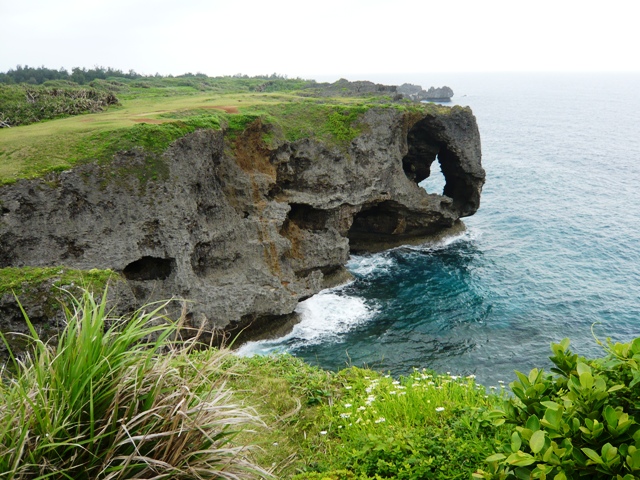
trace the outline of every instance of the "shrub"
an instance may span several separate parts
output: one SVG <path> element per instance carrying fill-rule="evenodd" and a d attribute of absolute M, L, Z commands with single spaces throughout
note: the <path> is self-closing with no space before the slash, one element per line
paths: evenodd
<path fill-rule="evenodd" d="M 54 348 L 40 340 L 25 314 L 34 348 L 32 354 L 22 359 L 13 358 L 13 373 L 4 368 L 0 388 L 0 477 L 12 479 L 82 479 L 171 478 L 223 478 L 232 479 L 263 476 L 267 473 L 250 463 L 243 446 L 233 446 L 231 441 L 235 432 L 244 425 L 259 422 L 252 412 L 230 403 L 230 393 L 220 380 L 219 367 L 224 354 L 210 356 L 196 368 L 189 359 L 189 345 L 169 340 L 178 327 L 159 314 L 164 305 L 157 305 L 149 312 L 140 309 L 131 319 L 110 318 L 105 307 L 106 290 L 100 302 L 86 291 L 80 299 L 74 299 L 74 311 L 67 310 L 67 323 Z"/>
<path fill-rule="evenodd" d="M 603 346 L 607 354 L 603 358 L 588 360 L 569 351 L 569 339 L 552 345 L 553 375 L 534 369 L 527 375 L 517 372 L 518 379 L 510 384 L 515 397 L 505 402 L 504 407 L 487 414 L 496 424 L 505 423 L 514 426 L 510 442 L 503 444 L 494 455 L 487 458 L 488 469 L 474 474 L 475 478 L 494 479 L 552 479 L 556 480 L 575 479 L 619 479 L 630 480 L 640 477 L 640 337 L 632 342 L 623 344 L 609 341 Z"/>

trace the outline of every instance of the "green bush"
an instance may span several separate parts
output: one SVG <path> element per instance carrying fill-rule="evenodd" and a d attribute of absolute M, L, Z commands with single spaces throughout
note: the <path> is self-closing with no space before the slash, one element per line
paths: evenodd
<path fill-rule="evenodd" d="M 147 312 L 142 310 L 127 319 L 109 317 L 104 300 L 96 302 L 90 293 L 85 292 L 82 298 L 74 301 L 74 311 L 67 311 L 67 326 L 58 338 L 56 346 L 47 345 L 39 338 L 26 317 L 34 347 L 33 354 L 22 359 L 13 358 L 13 368 L 3 368 L 0 384 L 0 477 L 11 479 L 72 479 L 76 480 L 145 478 L 166 479 L 253 478 L 267 474 L 247 460 L 245 447 L 232 445 L 233 434 L 244 425 L 259 422 L 250 410 L 233 404 L 219 374 L 224 355 L 211 355 L 195 367 L 189 356 L 190 345 L 168 340 L 178 327 L 159 314 L 164 305 L 158 305 Z"/>
<path fill-rule="evenodd" d="M 527 375 L 517 372 L 518 379 L 510 384 L 515 397 L 505 402 L 504 407 L 488 413 L 487 417 L 497 424 L 505 423 L 514 427 L 509 441 L 502 445 L 497 452 L 486 459 L 489 467 L 474 474 L 475 478 L 494 479 L 608 479 L 631 480 L 640 476 L 640 337 L 632 342 L 623 344 L 609 341 L 603 346 L 607 354 L 603 358 L 588 360 L 569 351 L 569 339 L 552 345 L 553 375 L 534 369 Z"/>
<path fill-rule="evenodd" d="M 0 120 L 9 126 L 26 125 L 44 120 L 53 119 L 68 116 L 103 111 L 108 107 L 119 103 L 118 99 L 112 92 L 102 89 L 63 85 L 47 86 L 0 85 Z"/>

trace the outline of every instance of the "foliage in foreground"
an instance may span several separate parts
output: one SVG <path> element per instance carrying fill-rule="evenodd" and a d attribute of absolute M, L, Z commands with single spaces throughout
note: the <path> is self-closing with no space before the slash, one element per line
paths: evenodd
<path fill-rule="evenodd" d="M 494 479 L 605 479 L 632 480 L 640 476 L 640 337 L 627 344 L 607 342 L 605 357 L 591 360 L 580 357 L 570 351 L 568 338 L 552 346 L 555 377 L 535 369 L 527 375 L 517 372 L 518 379 L 510 384 L 515 397 L 505 402 L 504 407 L 491 413 L 494 423 L 504 423 L 513 426 L 510 441 L 501 446 L 495 454 L 487 458 L 488 468 L 475 474 L 475 478 Z"/>
<path fill-rule="evenodd" d="M 420 370 L 399 381 L 372 371 L 353 367 L 337 372 L 324 371 L 288 355 L 234 359 L 233 364 L 228 366 L 230 385 L 256 407 L 271 429 L 262 431 L 258 443 L 261 448 L 257 458 L 264 465 L 273 465 L 278 478 L 330 480 L 395 478 L 400 479 L 468 479 L 485 458 L 494 451 L 501 430 L 482 420 L 482 412 L 496 407 L 501 401 L 500 395 L 486 394 L 484 387 L 476 386 L 472 378 L 440 375 Z"/>
<path fill-rule="evenodd" d="M 428 479 L 467 479 L 493 448 L 498 429 L 476 420 L 480 412 L 496 403 L 499 397 L 486 394 L 484 387 L 476 385 L 472 377 L 460 377 L 453 375 L 438 375 L 428 371 L 416 371 L 408 377 L 395 380 L 387 376 L 372 376 L 370 371 L 351 369 L 339 374 L 343 384 L 343 394 L 334 403 L 325 407 L 323 413 L 323 429 L 319 433 L 318 449 L 323 452 L 312 469 L 318 472 L 318 477 L 307 471 L 296 478 L 343 478 L 341 472 L 347 472 L 355 478 L 366 479 L 390 478 L 411 480 Z"/>
<path fill-rule="evenodd" d="M 36 353 L 3 370 L 0 388 L 0 477 L 12 479 L 246 478 L 270 475 L 255 464 L 266 466 L 278 477 L 300 480 L 464 479 L 472 477 L 486 479 L 607 479 L 630 480 L 640 475 L 640 338 L 628 344 L 606 344 L 607 356 L 591 361 L 570 352 L 568 340 L 552 346 L 555 376 L 535 369 L 510 384 L 514 397 L 486 393 L 473 379 L 418 370 L 399 380 L 368 370 L 350 368 L 337 372 L 323 371 L 289 355 L 243 358 L 215 350 L 192 350 L 192 345 L 168 340 L 178 328 L 158 315 L 160 307 L 148 313 L 139 312 L 127 321 L 107 317 L 104 304 L 86 293 L 68 313 L 68 324 L 55 348 L 45 344 L 31 331 Z M 250 407 L 255 407 L 269 427 L 253 432 L 241 427 L 247 424 L 262 424 Z M 234 389 L 234 398 L 248 406 L 233 405 L 227 387 Z M 246 444 L 259 446 L 249 458 Z"/>
<path fill-rule="evenodd" d="M 13 373 L 3 369 L 0 387 L 0 477 L 11 479 L 60 479 L 191 478 L 246 478 L 266 475 L 265 471 L 249 462 L 245 448 L 230 443 L 236 430 L 247 424 L 256 424 L 258 420 L 249 409 L 239 407 L 230 402 L 230 391 L 225 388 L 218 374 L 224 354 L 211 355 L 195 369 L 189 357 L 189 344 L 178 344 L 168 339 L 178 328 L 159 315 L 162 305 L 149 312 L 140 311 L 128 320 L 108 318 L 104 299 L 98 303 L 90 293 L 85 293 L 67 313 L 68 324 L 53 348 L 40 340 L 28 320 L 35 349 L 33 355 L 22 359 L 14 358 Z"/>

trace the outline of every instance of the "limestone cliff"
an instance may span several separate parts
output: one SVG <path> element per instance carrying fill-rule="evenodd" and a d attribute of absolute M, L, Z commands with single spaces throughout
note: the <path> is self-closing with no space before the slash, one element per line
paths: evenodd
<path fill-rule="evenodd" d="M 309 138 L 293 141 L 264 142 L 274 127 L 258 119 L 233 140 L 223 131 L 201 130 L 178 140 L 158 158 L 136 151 L 121 152 L 110 164 L 89 164 L 61 173 L 0 187 L 0 267 L 61 265 L 82 269 L 111 269 L 124 275 L 126 288 L 119 290 L 125 304 L 176 297 L 190 300 L 188 307 L 193 321 L 205 318 L 210 325 L 231 328 L 252 324 L 253 331 L 272 330 L 292 313 L 299 301 L 348 278 L 343 266 L 352 250 L 375 250 L 405 243 L 456 226 L 460 217 L 471 215 L 478 209 L 485 176 L 481 163 L 480 139 L 475 119 L 469 108 L 455 107 L 439 113 L 415 113 L 393 108 L 371 108 L 359 118 L 361 133 L 347 145 L 332 145 Z M 443 194 L 428 193 L 417 184 L 429 175 L 433 161 L 439 160 L 446 182 Z"/>

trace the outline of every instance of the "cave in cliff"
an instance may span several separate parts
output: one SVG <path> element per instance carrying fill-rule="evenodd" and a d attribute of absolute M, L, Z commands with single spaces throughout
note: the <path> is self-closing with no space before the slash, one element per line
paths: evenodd
<path fill-rule="evenodd" d="M 159 280 L 165 280 L 170 276 L 174 268 L 175 260 L 171 259 L 161 258 L 149 256 L 145 256 L 137 260 L 130 263 L 123 269 L 123 275 L 126 279 L 136 281 Z"/>

